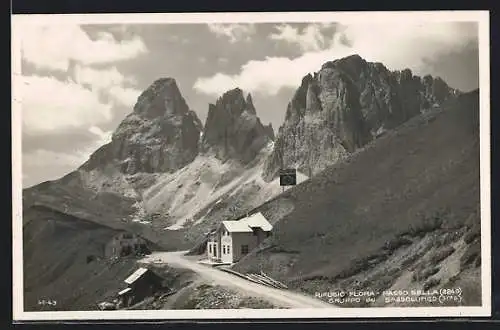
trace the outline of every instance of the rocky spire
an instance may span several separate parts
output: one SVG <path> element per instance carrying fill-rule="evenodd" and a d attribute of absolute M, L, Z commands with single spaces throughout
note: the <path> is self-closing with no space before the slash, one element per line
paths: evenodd
<path fill-rule="evenodd" d="M 202 149 L 206 152 L 214 152 L 219 159 L 226 160 L 230 158 L 246 163 L 254 159 L 259 152 L 271 139 L 268 134 L 269 132 L 262 124 L 256 113 L 250 93 L 245 100 L 241 89 L 236 88 L 226 92 L 220 97 L 215 104 L 209 104 L 207 119 L 204 128 L 202 143 Z"/>
<path fill-rule="evenodd" d="M 181 94 L 176 82 L 174 78 L 162 78 L 155 81 L 144 91 L 140 95 L 134 107 L 134 112 L 146 118 L 154 118 L 160 116 L 181 115 L 189 111 L 189 108 L 185 100 Z"/>
<path fill-rule="evenodd" d="M 264 126 L 265 130 L 266 130 L 267 134 L 271 140 L 274 140 L 275 138 L 274 130 L 272 124 L 273 123 L 270 123 L 266 126 Z"/>
<path fill-rule="evenodd" d="M 129 174 L 144 172 L 152 173 L 157 172 L 168 172 L 177 170 L 192 161 L 198 153 L 200 132 L 202 128 L 201 122 L 194 111 L 190 110 L 177 85 L 174 78 L 163 78 L 155 81 L 140 95 L 131 113 L 123 120 L 113 134 L 111 143 L 96 151 L 83 167 L 88 169 L 114 164 L 120 168 L 122 172 Z"/>
<path fill-rule="evenodd" d="M 252 97 L 250 93 L 248 93 L 246 100 L 246 110 L 250 113 L 255 115 L 256 113 L 256 111 L 253 102 Z"/>

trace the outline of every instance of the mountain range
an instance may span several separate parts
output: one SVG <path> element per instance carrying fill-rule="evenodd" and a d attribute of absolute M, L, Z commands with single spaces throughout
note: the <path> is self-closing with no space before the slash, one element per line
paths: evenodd
<path fill-rule="evenodd" d="M 417 198 L 408 183 L 431 178 L 446 180 L 446 175 L 436 177 L 438 168 L 448 161 L 450 170 L 455 169 L 453 162 L 468 153 L 471 158 L 470 187 L 475 189 L 475 149 L 465 149 L 462 154 L 451 146 L 451 140 L 465 144 L 474 141 L 474 133 L 465 133 L 463 121 L 447 121 L 451 109 L 463 107 L 462 103 L 475 105 L 475 98 L 450 87 L 439 77 L 415 76 L 410 70 L 390 71 L 383 64 L 368 62 L 356 55 L 324 63 L 318 72 L 305 75 L 288 105 L 283 123 L 277 132 L 260 121 L 251 96 L 238 88 L 226 92 L 208 107 L 208 115 L 204 125 L 189 107 L 174 78 L 161 78 L 155 81 L 139 96 L 133 109 L 113 133 L 111 141 L 97 150 L 76 170 L 57 180 L 42 183 L 23 191 L 23 229 L 26 309 L 36 309 L 36 297 L 50 293 L 57 296 L 67 308 L 83 308 L 87 291 L 99 293 L 100 281 L 81 280 L 96 272 L 96 267 L 84 261 L 90 254 L 103 260 L 125 256 L 124 249 L 109 249 L 123 232 L 132 234 L 132 246 L 147 246 L 148 250 L 182 250 L 203 242 L 204 235 L 221 221 L 237 218 L 253 210 L 264 208 L 266 216 L 276 226 L 277 234 L 262 255 L 252 254 L 235 267 L 251 269 L 263 254 L 272 260 L 281 254 L 265 254 L 279 247 L 298 264 L 290 269 L 294 276 L 272 271 L 277 264 L 269 264 L 269 271 L 282 279 L 297 280 L 297 276 L 324 276 L 322 269 L 335 278 L 335 272 L 351 266 L 335 259 L 335 267 L 328 265 L 327 260 L 349 239 L 357 242 L 346 260 L 362 255 L 370 247 L 374 248 L 416 221 L 415 217 L 404 213 L 410 202 L 384 209 L 381 201 L 432 197 L 438 186 L 424 185 Z M 280 168 L 297 168 L 299 185 L 282 192 L 277 175 Z M 317 253 L 325 240 L 331 242 L 323 259 L 301 264 L 301 256 Z M 476 206 L 476 189 L 471 196 L 450 186 L 448 193 L 451 201 L 457 193 L 469 198 L 471 209 Z M 303 213 L 314 205 L 321 214 L 311 219 Z M 400 184 L 391 191 L 383 185 L 393 181 L 392 173 Z M 313 191 L 322 191 L 321 205 L 315 205 Z M 64 288 L 78 287 L 72 297 L 64 296 Z M 388 227 L 383 215 L 402 226 Z M 309 250 L 296 249 L 296 244 L 305 240 Z M 378 230 L 380 235 L 372 241 L 365 236 Z M 449 174 L 449 181 L 456 180 L 461 170 Z M 328 221 L 332 214 L 339 214 L 335 221 Z M 450 151 L 439 156 L 438 148 Z M 353 229 L 343 223 L 353 223 Z M 108 273 L 115 269 L 108 265 Z M 364 204 L 359 199 L 372 201 Z"/>

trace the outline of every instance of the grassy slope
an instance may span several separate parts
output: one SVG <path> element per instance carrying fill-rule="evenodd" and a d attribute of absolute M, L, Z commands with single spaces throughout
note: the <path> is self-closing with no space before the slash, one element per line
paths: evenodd
<path fill-rule="evenodd" d="M 122 280 L 137 268 L 135 260 L 126 258 L 116 263 L 111 264 L 104 258 L 87 264 L 86 259 L 88 255 L 103 256 L 105 246 L 117 234 L 124 231 L 135 233 L 147 240 L 150 250 L 167 250 L 182 247 L 182 234 L 166 232 L 162 235 L 151 230 L 146 226 L 135 223 L 120 221 L 130 213 L 130 202 L 112 194 L 100 195 L 96 198 L 87 190 L 75 184 L 69 184 L 63 181 L 74 178 L 66 177 L 58 181 L 48 182 L 23 192 L 23 261 L 25 310 L 38 310 L 44 307 L 37 304 L 39 299 L 57 299 L 57 309 L 70 310 L 86 310 L 95 308 L 95 304 L 109 294 L 115 293 L 122 285 Z M 65 211 L 64 204 L 68 205 Z"/>
<path fill-rule="evenodd" d="M 99 300 L 121 288 L 123 279 L 138 267 L 134 259 L 125 258 L 113 264 L 103 258 L 104 254 L 104 247 L 119 231 L 95 223 L 59 213 L 42 207 L 35 207 L 26 211 L 25 216 L 37 219 L 26 224 L 23 231 L 24 257 L 24 268 L 25 310 L 39 310 L 45 308 L 37 304 L 39 299 L 49 299 L 58 301 L 55 307 L 46 306 L 45 309 L 80 310 L 95 309 L 96 305 Z M 97 256 L 102 258 L 86 263 L 89 255 Z"/>
<path fill-rule="evenodd" d="M 479 209 L 479 153 L 478 124 L 479 92 L 475 91 L 464 95 L 445 106 L 445 111 L 439 111 L 430 116 L 420 116 L 411 120 L 396 130 L 375 141 L 345 163 L 337 164 L 259 208 L 266 216 L 272 216 L 285 203 L 294 203 L 294 208 L 275 225 L 273 238 L 268 242 L 274 248 L 252 253 L 234 267 L 241 271 L 254 270 L 261 268 L 279 278 L 287 280 L 316 275 L 335 276 L 348 268 L 352 260 L 362 258 L 383 246 L 385 242 L 423 221 L 423 215 L 433 215 L 439 211 L 446 210 L 452 215 L 447 217 L 447 226 L 460 226 L 468 217 Z"/>
<path fill-rule="evenodd" d="M 280 220 L 275 227 L 274 243 L 288 258 L 288 268 L 273 269 L 273 256 L 284 254 L 267 252 L 256 257 L 251 255 L 237 266 L 242 269 L 256 267 L 261 263 L 266 271 L 290 279 L 303 275 L 323 274 L 334 275 L 346 268 L 351 260 L 370 253 L 396 234 L 421 220 L 419 213 L 430 214 L 447 206 L 453 213 L 452 222 L 460 223 L 479 207 L 479 194 L 478 139 L 472 128 L 477 127 L 477 117 L 473 121 L 471 108 L 477 108 L 477 94 L 463 96 L 458 104 L 449 105 L 451 111 L 437 114 L 434 120 L 419 118 L 411 121 L 395 132 L 389 133 L 351 159 L 350 164 L 338 164 L 259 208 L 274 222 Z M 147 231 L 147 226 L 122 222 L 121 218 L 129 214 L 132 202 L 109 194 L 96 195 L 82 188 L 74 173 L 55 182 L 45 183 L 24 192 L 24 228 L 25 306 L 30 309 L 36 308 L 36 301 L 41 298 L 57 299 L 59 308 L 86 309 L 121 285 L 121 280 L 136 267 L 134 260 L 124 260 L 112 266 L 104 261 L 84 262 L 87 255 L 94 254 L 120 230 L 133 231 L 158 244 L 159 249 L 173 249 L 182 247 L 182 235 L 165 231 L 161 235 Z M 33 207 L 34 201 L 60 211 L 64 201 L 69 202 L 70 216 L 44 208 Z"/>
<path fill-rule="evenodd" d="M 131 221 L 130 215 L 134 213 L 133 205 L 135 200 L 118 194 L 107 192 L 96 193 L 86 188 L 79 175 L 79 171 L 75 171 L 58 180 L 43 183 L 23 191 L 23 209 L 28 210 L 34 206 L 40 205 L 82 219 L 88 220 L 113 229 L 133 232 L 158 245 L 160 250 L 173 250 L 183 247 L 183 231 L 175 232 L 157 231 L 150 227 Z M 23 225 L 25 226 L 30 222 L 38 219 L 25 211 L 23 218 Z"/>

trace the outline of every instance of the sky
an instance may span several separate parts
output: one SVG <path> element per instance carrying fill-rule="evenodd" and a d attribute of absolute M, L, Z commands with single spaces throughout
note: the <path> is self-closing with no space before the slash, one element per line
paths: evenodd
<path fill-rule="evenodd" d="M 441 77 L 452 87 L 467 91 L 479 87 L 478 31 L 477 23 L 447 22 L 395 24 L 391 23 L 288 23 L 132 24 L 95 24 L 78 25 L 77 22 L 60 24 L 50 23 L 25 25 L 20 31 L 21 41 L 22 71 L 19 82 L 22 118 L 22 171 L 24 188 L 46 181 L 56 179 L 72 171 L 86 161 L 91 153 L 110 140 L 112 132 L 132 109 L 139 94 L 158 78 L 167 77 L 175 78 L 181 92 L 191 109 L 205 122 L 209 103 L 213 103 L 225 91 L 237 87 L 252 95 L 258 115 L 264 124 L 271 123 L 276 131 L 283 122 L 286 107 L 303 76 L 319 70 L 324 62 L 356 53 L 369 61 L 380 61 L 392 70 L 410 68 L 416 75 L 430 74 Z"/>

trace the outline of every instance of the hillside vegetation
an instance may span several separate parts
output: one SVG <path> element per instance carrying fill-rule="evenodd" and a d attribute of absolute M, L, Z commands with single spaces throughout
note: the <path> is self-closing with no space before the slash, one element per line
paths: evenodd
<path fill-rule="evenodd" d="M 467 233 L 469 238 L 460 244 L 475 245 L 476 255 L 465 247 L 460 252 L 478 256 L 478 245 L 480 193 L 479 180 L 479 91 L 474 91 L 447 103 L 444 107 L 414 118 L 370 144 L 344 162 L 331 167 L 312 178 L 257 208 L 270 218 L 286 205 L 288 211 L 275 225 L 272 238 L 260 248 L 235 265 L 234 269 L 245 272 L 262 270 L 298 289 L 303 289 L 313 293 L 319 288 L 334 287 L 346 279 L 362 274 L 391 259 L 394 276 L 378 280 L 377 285 L 388 289 L 411 264 L 424 260 L 425 253 L 437 245 L 448 246 L 459 241 Z M 429 235 L 434 235 L 426 246 L 427 250 L 415 256 L 405 264 L 399 259 L 399 265 L 392 257 L 400 247 L 414 246 L 424 238 L 429 239 Z M 473 277 L 475 285 L 475 293 L 480 294 L 480 277 Z M 434 267 L 453 253 L 450 249 L 445 257 L 433 259 Z M 436 240 L 452 233 L 456 235 L 441 243 Z M 373 287 L 375 283 L 365 283 L 366 288 Z M 447 275 L 460 277 L 460 268 L 457 273 Z M 395 246 L 387 248 L 391 243 Z"/>

